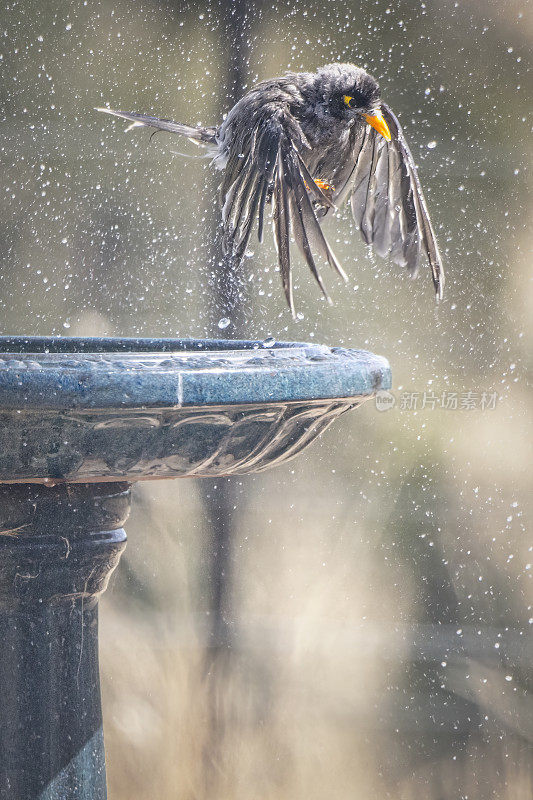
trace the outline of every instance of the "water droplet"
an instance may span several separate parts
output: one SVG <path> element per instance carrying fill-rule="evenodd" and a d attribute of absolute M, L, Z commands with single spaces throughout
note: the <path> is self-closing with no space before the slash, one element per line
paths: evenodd
<path fill-rule="evenodd" d="M 71 327 L 70 323 L 66 321 L 63 324 L 63 328 L 68 329 Z"/>
<path fill-rule="evenodd" d="M 228 327 L 231 323 L 230 319 L 226 317 L 222 317 L 218 322 L 218 328 L 220 329 L 224 329 Z"/>
<path fill-rule="evenodd" d="M 436 148 L 437 144 L 438 143 L 434 140 L 431 141 L 427 143 L 427 148 L 431 150 Z"/>
<path fill-rule="evenodd" d="M 270 336 L 263 340 L 263 346 L 266 348 L 272 348 L 276 341 L 274 337 Z"/>

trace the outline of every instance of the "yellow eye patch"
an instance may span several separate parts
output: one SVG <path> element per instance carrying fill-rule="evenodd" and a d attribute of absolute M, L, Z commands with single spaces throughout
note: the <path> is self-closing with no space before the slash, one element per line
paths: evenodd
<path fill-rule="evenodd" d="M 354 98 L 350 96 L 345 95 L 344 97 L 343 95 L 344 104 L 345 102 L 346 106 L 350 107 L 351 100 L 352 102 Z"/>

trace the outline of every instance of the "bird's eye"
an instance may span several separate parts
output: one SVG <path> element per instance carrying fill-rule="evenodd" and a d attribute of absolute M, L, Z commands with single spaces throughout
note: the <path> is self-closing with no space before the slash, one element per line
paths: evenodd
<path fill-rule="evenodd" d="M 369 106 L 369 101 L 367 96 L 362 92 L 355 87 L 351 90 L 352 94 L 348 95 L 343 95 L 342 100 L 345 106 L 351 109 L 359 110 L 364 109 Z"/>

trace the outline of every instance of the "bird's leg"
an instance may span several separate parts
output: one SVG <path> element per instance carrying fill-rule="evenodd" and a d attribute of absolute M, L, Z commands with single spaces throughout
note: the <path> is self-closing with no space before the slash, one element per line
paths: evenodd
<path fill-rule="evenodd" d="M 315 183 L 330 200 L 332 199 L 334 191 L 335 191 L 335 187 L 326 181 L 321 179 L 315 178 Z"/>
<path fill-rule="evenodd" d="M 313 178 L 314 182 L 327 198 L 331 200 L 335 191 L 335 187 L 326 181 L 318 178 Z M 305 187 L 309 192 L 310 188 L 308 184 L 304 179 Z"/>
<path fill-rule="evenodd" d="M 335 189 L 333 185 L 324 180 L 317 178 L 313 178 L 314 182 L 326 197 L 328 200 L 332 200 Z M 327 214 L 328 208 L 324 203 L 317 199 L 313 199 L 312 204 L 318 218 Z M 304 185 L 309 192 L 309 186 L 304 179 Z"/>
<path fill-rule="evenodd" d="M 328 200 L 332 200 L 335 189 L 333 185 L 324 180 L 318 178 L 314 178 L 315 183 Z M 322 217 L 327 213 L 328 207 L 324 203 L 317 199 L 313 199 L 312 203 L 317 217 Z"/>

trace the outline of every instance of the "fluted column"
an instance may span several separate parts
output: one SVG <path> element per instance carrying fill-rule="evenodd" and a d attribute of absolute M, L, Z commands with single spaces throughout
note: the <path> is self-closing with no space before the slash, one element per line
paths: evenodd
<path fill-rule="evenodd" d="M 129 488 L 127 483 L 68 484 L 51 488 L 28 484 L 0 485 L 0 800 L 103 800 L 106 796 L 105 766 L 98 661 L 98 600 L 119 560 L 127 539 L 122 526 L 129 512 Z"/>

